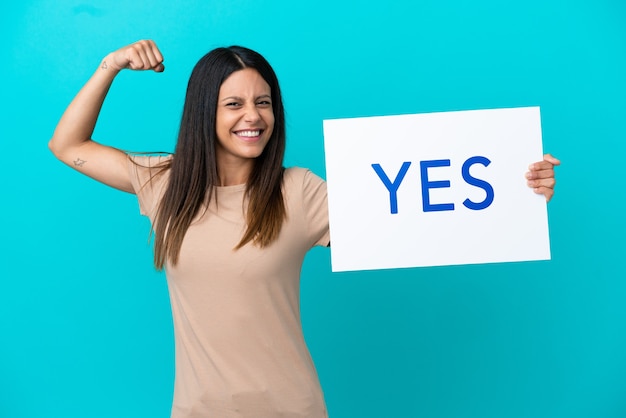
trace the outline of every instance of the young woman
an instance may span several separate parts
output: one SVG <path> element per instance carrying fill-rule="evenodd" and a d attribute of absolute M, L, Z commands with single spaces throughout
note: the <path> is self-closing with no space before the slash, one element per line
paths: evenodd
<path fill-rule="evenodd" d="M 318 378 L 302 334 L 299 309 L 299 277 L 305 253 L 314 245 L 330 245 L 325 182 L 306 169 L 281 167 L 285 146 L 285 126 L 282 99 L 276 75 L 266 60 L 256 52 L 241 47 L 219 48 L 208 53 L 196 64 L 189 81 L 175 154 L 165 157 L 137 157 L 94 142 L 91 138 L 103 101 L 116 75 L 123 69 L 164 71 L 163 57 L 153 41 L 141 41 L 109 54 L 65 111 L 48 146 L 61 161 L 105 184 L 137 195 L 142 213 L 150 217 L 155 233 L 155 267 L 166 270 L 175 327 L 176 351 L 176 376 L 172 417 L 321 417 L 328 416 Z M 560 162 L 547 154 L 543 161 L 533 164 L 527 176 L 530 187 L 550 200 L 555 185 L 553 166 Z"/>

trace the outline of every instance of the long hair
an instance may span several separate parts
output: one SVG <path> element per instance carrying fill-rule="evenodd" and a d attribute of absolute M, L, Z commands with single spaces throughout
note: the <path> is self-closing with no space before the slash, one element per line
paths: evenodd
<path fill-rule="evenodd" d="M 190 225 L 199 212 L 214 196 L 214 188 L 219 184 L 216 151 L 218 140 L 216 130 L 216 118 L 218 97 L 221 85 L 232 73 L 247 68 L 256 69 L 270 87 L 272 107 L 275 120 L 273 132 L 262 154 L 255 159 L 255 163 L 246 185 L 246 195 L 249 200 L 246 216 L 247 228 L 236 250 L 251 242 L 262 247 L 269 246 L 278 236 L 286 213 L 282 190 L 283 168 L 282 164 L 285 150 L 285 126 L 284 109 L 277 77 L 269 63 L 257 52 L 238 46 L 214 49 L 200 59 L 192 71 L 188 84 L 179 133 L 174 155 L 170 161 L 169 183 L 159 204 L 154 226 L 154 261 L 156 269 L 162 269 L 166 262 L 177 264 L 183 239 Z"/>

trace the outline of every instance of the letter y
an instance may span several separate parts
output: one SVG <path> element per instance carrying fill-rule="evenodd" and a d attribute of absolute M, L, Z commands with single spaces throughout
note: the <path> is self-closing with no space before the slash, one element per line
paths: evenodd
<path fill-rule="evenodd" d="M 397 191 L 411 164 L 411 162 L 403 162 L 399 172 L 392 183 L 389 178 L 379 164 L 372 164 L 372 167 L 379 177 L 389 192 L 390 196 L 390 210 L 391 214 L 397 214 L 398 210 L 397 203 Z"/>

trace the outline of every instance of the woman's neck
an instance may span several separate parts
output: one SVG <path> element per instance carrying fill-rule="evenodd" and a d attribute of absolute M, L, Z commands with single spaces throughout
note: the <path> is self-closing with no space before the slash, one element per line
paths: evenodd
<path fill-rule="evenodd" d="M 226 163 L 218 166 L 219 186 L 230 186 L 239 185 L 247 183 L 252 171 L 253 163 L 251 160 L 250 164 L 230 164 Z"/>

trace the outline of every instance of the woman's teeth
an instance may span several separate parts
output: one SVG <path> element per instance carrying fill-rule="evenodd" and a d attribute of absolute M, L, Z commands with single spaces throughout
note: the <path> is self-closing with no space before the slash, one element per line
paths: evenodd
<path fill-rule="evenodd" d="M 248 130 L 246 131 L 239 131 L 238 130 L 237 135 L 245 137 L 255 137 L 260 135 L 261 131 L 259 130 Z"/>

